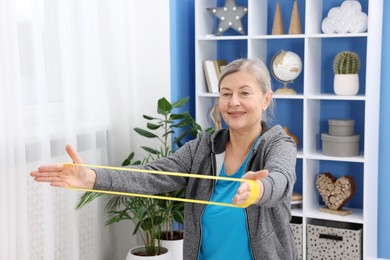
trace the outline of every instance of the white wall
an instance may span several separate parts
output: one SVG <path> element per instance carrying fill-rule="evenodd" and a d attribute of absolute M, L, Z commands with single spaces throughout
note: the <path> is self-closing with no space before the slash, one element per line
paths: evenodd
<path fill-rule="evenodd" d="M 133 1 L 132 15 L 133 19 L 132 27 L 133 36 L 130 43 L 131 49 L 134 59 L 130 59 L 134 62 L 130 65 L 132 78 L 131 87 L 135 89 L 137 94 L 131 97 L 130 109 L 132 113 L 131 127 L 141 127 L 145 126 L 145 121 L 142 116 L 144 114 L 153 115 L 157 115 L 156 103 L 159 98 L 166 97 L 169 101 L 171 88 L 170 69 L 170 17 L 169 0 L 144 0 L 142 1 Z M 141 145 L 145 145 L 145 138 L 141 138 L 132 131 L 131 146 L 134 150 Z"/>
<path fill-rule="evenodd" d="M 119 59 L 123 64 L 123 71 L 114 70 L 110 73 L 127 73 L 127 80 L 122 77 L 120 82 L 113 82 L 113 88 L 121 88 L 119 92 L 114 90 L 110 95 L 110 109 L 117 113 L 109 125 L 113 127 L 109 134 L 109 165 L 120 165 L 131 150 L 140 154 L 138 147 L 142 145 L 148 145 L 147 140 L 141 137 L 133 131 L 133 127 L 142 127 L 146 124 L 142 114 L 157 115 L 156 103 L 159 98 L 166 97 L 169 101 L 171 88 L 170 75 L 170 33 L 169 0 L 153 0 L 131 1 L 125 0 L 126 11 L 124 17 L 128 28 L 118 28 L 120 30 L 127 30 L 128 38 L 121 38 L 121 33 L 115 34 L 118 38 L 106 40 L 107 44 L 128 44 L 128 54 L 117 53 L 113 47 L 113 53 L 107 54 L 107 70 L 113 69 L 109 67 L 110 59 Z M 108 259 L 124 260 L 129 249 L 138 244 L 135 237 L 130 236 L 134 228 L 128 223 L 117 223 L 109 227 L 109 234 L 102 243 L 112 245 L 109 251 L 113 254 Z M 116 4 L 115 1 L 109 1 L 107 8 L 112 4 Z M 118 22 L 118 27 L 122 24 Z"/>

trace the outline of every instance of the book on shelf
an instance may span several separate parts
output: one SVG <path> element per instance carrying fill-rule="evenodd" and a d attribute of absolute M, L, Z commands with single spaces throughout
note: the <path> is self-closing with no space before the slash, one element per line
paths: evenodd
<path fill-rule="evenodd" d="M 219 92 L 218 89 L 218 82 L 219 76 L 221 72 L 221 67 L 226 66 L 227 62 L 226 60 L 204 60 L 203 63 L 204 74 L 205 76 L 207 87 L 208 92 L 211 93 L 215 94 Z"/>

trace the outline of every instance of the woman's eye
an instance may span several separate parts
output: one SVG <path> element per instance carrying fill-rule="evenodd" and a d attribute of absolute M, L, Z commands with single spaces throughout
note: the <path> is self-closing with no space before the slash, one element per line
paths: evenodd
<path fill-rule="evenodd" d="M 231 96 L 231 93 L 222 93 L 220 94 L 224 97 L 228 97 Z"/>
<path fill-rule="evenodd" d="M 248 92 L 241 92 L 241 95 L 246 96 L 251 94 Z"/>

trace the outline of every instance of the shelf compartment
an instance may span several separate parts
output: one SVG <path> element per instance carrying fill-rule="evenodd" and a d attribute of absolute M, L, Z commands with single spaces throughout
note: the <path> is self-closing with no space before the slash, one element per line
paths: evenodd
<path fill-rule="evenodd" d="M 198 80 L 196 83 L 197 95 L 203 95 L 208 94 L 208 90 L 204 74 L 203 65 L 203 61 L 208 60 L 225 60 L 229 62 L 239 58 L 243 58 L 247 56 L 247 40 L 225 40 L 221 41 L 215 40 L 202 40 L 197 42 L 198 47 L 201 51 L 197 52 L 196 67 L 196 74 L 202 76 L 202 80 Z"/>
<path fill-rule="evenodd" d="M 223 7 L 225 2 L 222 0 L 195 0 L 195 7 L 198 11 L 198 15 L 196 17 L 195 21 L 197 32 L 197 37 L 203 37 L 212 36 L 216 34 L 217 27 L 219 23 L 219 19 L 206 8 L 210 8 Z M 248 33 L 248 13 L 241 18 L 241 19 L 246 36 Z M 223 33 L 224 36 L 241 35 L 239 32 L 237 32 L 231 28 L 230 28 Z M 237 6 L 244 6 L 248 7 L 248 0 L 236 0 Z M 248 10 L 249 13 L 249 7 Z"/>
<path fill-rule="evenodd" d="M 314 1 L 307 1 L 306 9 L 307 32 L 310 34 L 322 34 L 322 22 L 328 15 L 329 10 L 334 7 L 340 7 L 344 0 L 318 0 Z M 368 4 L 369 0 L 359 0 L 362 7 L 362 12 L 368 14 Z"/>
<path fill-rule="evenodd" d="M 352 51 L 357 53 L 360 59 L 359 80 L 359 95 L 364 95 L 366 91 L 366 59 L 367 37 L 354 37 L 336 38 L 307 38 L 306 46 L 305 75 L 305 94 L 312 95 L 329 94 L 334 94 L 334 87 L 333 89 L 334 77 L 333 64 L 335 56 L 340 52 L 345 51 Z"/>
<path fill-rule="evenodd" d="M 359 150 L 362 156 L 364 153 L 364 148 L 365 130 L 364 126 L 365 116 L 365 102 L 356 100 L 306 100 L 305 104 L 306 118 L 304 127 L 305 131 L 304 137 L 306 154 L 318 154 L 322 149 L 321 133 L 328 133 L 328 119 L 351 119 L 355 120 L 354 135 L 360 135 Z"/>
<path fill-rule="evenodd" d="M 284 33 L 288 34 L 291 16 L 293 8 L 294 1 L 282 1 L 271 0 L 267 1 L 253 1 L 254 3 L 251 14 L 259 16 L 254 20 L 252 33 L 256 35 L 271 35 L 274 19 L 276 7 L 276 3 L 279 2 L 283 24 Z M 306 17 L 305 13 L 306 5 L 306 1 L 304 0 L 297 1 L 298 5 L 298 10 L 300 18 L 301 29 L 303 35 L 305 32 L 305 25 Z M 267 10 L 266 14 L 264 10 Z M 266 20 L 266 23 L 263 22 Z"/>
<path fill-rule="evenodd" d="M 363 163 L 342 162 L 313 160 L 308 159 L 304 161 L 304 177 L 303 181 L 304 189 L 303 188 L 304 195 L 304 214 L 309 217 L 338 220 L 350 221 L 360 223 L 363 221 L 362 208 L 363 210 L 363 196 L 364 198 L 363 190 L 364 184 Z M 319 207 L 326 207 L 316 187 L 316 181 L 318 174 L 329 172 L 337 179 L 343 176 L 349 176 L 353 177 L 356 187 L 356 192 L 342 209 L 352 209 L 352 215 L 342 216 L 321 212 Z M 351 220 L 346 220 L 348 218 Z"/>
<path fill-rule="evenodd" d="M 294 89 L 298 93 L 303 93 L 304 75 L 305 71 L 304 60 L 304 50 L 305 42 L 303 38 L 293 38 L 288 40 L 284 39 L 276 38 L 271 39 L 251 39 L 248 43 L 248 53 L 250 57 L 255 57 L 261 59 L 266 65 L 272 74 L 271 66 L 271 62 L 275 54 L 282 50 L 295 52 L 301 59 L 302 63 L 302 70 L 299 76 L 292 82 L 288 83 L 288 87 Z M 272 85 L 275 89 L 283 87 L 283 83 L 277 81 L 273 75 L 271 75 Z"/>

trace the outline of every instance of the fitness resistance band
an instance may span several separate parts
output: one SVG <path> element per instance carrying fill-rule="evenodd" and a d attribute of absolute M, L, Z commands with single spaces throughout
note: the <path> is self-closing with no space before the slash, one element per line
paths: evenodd
<path fill-rule="evenodd" d="M 148 198 L 157 199 L 177 201 L 183 202 L 205 204 L 221 206 L 239 208 L 245 208 L 249 206 L 255 202 L 259 195 L 259 186 L 256 181 L 253 180 L 224 177 L 195 174 L 182 173 L 151 170 L 141 169 L 135 169 L 119 167 L 105 166 L 87 164 L 65 163 L 65 165 L 74 166 L 79 166 L 91 168 L 97 168 L 113 170 L 126 171 L 140 172 L 144 173 L 166 175 L 182 177 L 188 177 L 205 179 L 218 180 L 232 181 L 241 182 L 248 182 L 250 189 L 250 195 L 248 199 L 243 203 L 238 205 L 226 203 L 210 201 L 182 198 L 161 196 L 157 195 L 152 195 L 133 193 L 99 190 L 86 189 L 80 188 L 66 187 L 67 189 L 87 192 L 91 192 L 123 196 L 128 196 Z"/>

